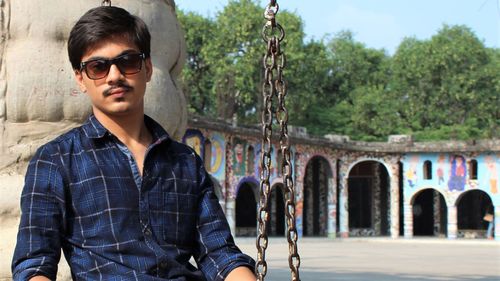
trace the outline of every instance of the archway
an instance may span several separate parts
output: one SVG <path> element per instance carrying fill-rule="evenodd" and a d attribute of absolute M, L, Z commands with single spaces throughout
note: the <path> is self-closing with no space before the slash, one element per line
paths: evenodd
<path fill-rule="evenodd" d="M 306 167 L 304 179 L 304 190 L 303 213 L 303 236 L 327 236 L 328 226 L 328 204 L 329 180 L 333 177 L 331 168 L 328 161 L 324 158 L 320 156 L 314 156 L 308 163 Z"/>
<path fill-rule="evenodd" d="M 390 181 L 389 174 L 385 166 L 378 162 L 370 160 L 360 162 L 353 166 L 349 172 L 348 181 L 349 231 L 349 236 L 384 236 L 389 234 L 390 227 L 389 218 L 390 200 L 389 187 Z"/>
<path fill-rule="evenodd" d="M 439 191 L 432 189 L 424 189 L 416 194 L 413 199 L 412 205 L 413 217 L 413 236 L 430 236 L 447 237 L 447 205 L 444 196 Z"/>
<path fill-rule="evenodd" d="M 488 226 L 488 222 L 484 221 L 483 218 L 487 211 L 491 212 L 492 206 L 492 201 L 489 195 L 485 192 L 481 190 L 470 190 L 463 193 L 457 200 L 457 237 L 462 238 L 482 238 L 486 237 L 486 231 Z"/>
<path fill-rule="evenodd" d="M 250 183 L 246 182 L 241 184 L 237 192 L 236 201 L 236 229 L 235 233 L 237 237 L 238 236 L 255 237 L 257 233 L 257 199 L 255 190 L 256 188 Z"/>
<path fill-rule="evenodd" d="M 268 223 L 269 223 L 267 228 L 270 236 L 285 236 L 285 209 L 284 184 L 275 184 L 272 188 L 269 203 L 270 218 Z"/>

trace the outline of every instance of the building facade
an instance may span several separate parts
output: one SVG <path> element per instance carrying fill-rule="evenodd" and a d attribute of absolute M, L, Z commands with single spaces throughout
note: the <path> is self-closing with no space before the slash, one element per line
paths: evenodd
<path fill-rule="evenodd" d="M 302 128 L 291 127 L 291 158 L 296 196 L 296 217 L 297 229 L 300 236 L 351 237 L 389 236 L 394 238 L 424 236 L 455 238 L 485 238 L 488 222 L 482 219 L 488 213 L 495 214 L 494 238 L 500 241 L 500 199 L 498 177 L 500 170 L 500 140 L 465 142 L 437 142 L 421 143 L 413 142 L 410 136 L 391 136 L 386 143 L 361 142 L 351 141 L 345 136 L 328 136 L 324 138 L 309 138 Z M 240 236 L 256 236 L 260 191 L 261 134 L 258 128 L 236 127 L 226 123 L 199 118 L 191 118 L 183 142 L 194 148 L 203 159 L 215 185 L 217 195 L 235 235 Z M 272 146 L 271 191 L 269 202 L 270 220 L 268 226 L 269 236 L 285 236 L 286 228 L 283 179 L 280 165 L 282 157 L 279 150 L 279 141 L 275 139 Z"/>

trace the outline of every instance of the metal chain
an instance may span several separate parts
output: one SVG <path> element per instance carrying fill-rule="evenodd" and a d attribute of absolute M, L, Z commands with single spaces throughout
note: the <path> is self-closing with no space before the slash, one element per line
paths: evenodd
<path fill-rule="evenodd" d="M 262 113 L 263 138 L 262 142 L 261 155 L 260 198 L 260 205 L 258 215 L 258 228 L 259 232 L 256 243 L 257 243 L 258 255 L 255 270 L 259 281 L 263 281 L 267 273 L 267 263 L 265 257 L 265 253 L 268 244 L 267 227 L 267 223 L 269 220 L 269 213 L 268 200 L 270 193 L 271 153 L 272 124 L 273 120 L 272 103 L 272 99 L 275 92 L 274 84 L 272 80 L 272 65 L 266 65 L 266 62 L 269 61 L 272 54 L 268 51 L 264 57 L 265 70 L 263 88 L 264 107 Z"/>
<path fill-rule="evenodd" d="M 101 4 L 101 6 L 106 6 L 104 5 L 111 6 L 111 0 L 103 0 Z"/>
<path fill-rule="evenodd" d="M 261 160 L 260 206 L 258 215 L 259 233 L 257 240 L 258 257 L 257 261 L 256 272 L 259 281 L 263 281 L 267 273 L 267 263 L 265 259 L 265 252 L 268 246 L 267 225 L 269 218 L 268 200 L 270 196 L 271 189 L 269 180 L 271 167 L 271 146 L 273 115 L 272 102 L 274 96 L 278 97 L 278 106 L 275 113 L 280 127 L 280 151 L 283 156 L 281 165 L 282 169 L 283 181 L 285 188 L 285 210 L 288 228 L 287 237 L 289 248 L 289 266 L 291 270 L 291 281 L 300 281 L 299 275 L 300 259 L 297 248 L 298 236 L 295 219 L 295 196 L 290 152 L 290 148 L 287 125 L 288 121 L 288 112 L 285 106 L 285 99 L 287 92 L 286 83 L 283 78 L 283 70 L 286 65 L 286 58 L 280 46 L 285 36 L 284 28 L 276 22 L 275 17 L 280 8 L 275 0 L 271 0 L 265 10 L 264 15 L 267 21 L 262 31 L 262 36 L 267 45 L 267 51 L 263 59 L 263 63 L 265 70 L 263 88 L 264 109 L 262 114 L 263 132 L 263 138 Z"/>

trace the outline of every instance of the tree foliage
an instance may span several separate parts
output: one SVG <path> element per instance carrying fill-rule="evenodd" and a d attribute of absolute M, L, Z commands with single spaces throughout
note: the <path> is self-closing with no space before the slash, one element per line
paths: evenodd
<path fill-rule="evenodd" d="M 500 50 L 486 47 L 467 26 L 443 26 L 431 39 L 404 38 L 393 56 L 389 56 L 386 51 L 369 48 L 355 40 L 352 32 L 344 31 L 318 41 L 305 39 L 302 19 L 294 13 L 281 9 L 277 20 L 285 27 L 286 37 L 282 47 L 286 54 L 287 62 L 284 74 L 288 85 L 287 107 L 289 111 L 291 124 L 306 127 L 312 135 L 343 134 L 359 140 L 385 140 L 389 134 L 414 134 L 418 140 L 499 138 L 500 120 L 499 100 L 500 84 Z M 240 123 L 254 124 L 260 121 L 262 78 L 263 74 L 262 57 L 265 52 L 265 44 L 261 37 L 263 9 L 256 0 L 232 0 L 213 19 L 190 13 L 179 12 L 179 19 L 185 31 L 188 50 L 188 60 L 182 76 L 182 84 L 190 103 L 190 112 L 228 119 L 236 117 Z"/>

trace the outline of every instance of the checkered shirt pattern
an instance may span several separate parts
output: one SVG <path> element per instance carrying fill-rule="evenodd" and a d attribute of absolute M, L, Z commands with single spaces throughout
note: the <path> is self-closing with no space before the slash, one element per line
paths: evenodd
<path fill-rule="evenodd" d="M 215 195 L 212 183 L 199 156 L 190 148 L 171 139 L 162 127 L 146 115 L 145 122 L 154 139 L 146 153 L 142 177 L 137 177 L 138 171 L 131 155 L 123 144 L 99 123 L 95 116 L 90 116 L 85 124 L 68 132 L 40 148 L 29 164 L 21 197 L 21 218 L 12 267 L 14 280 L 26 280 L 35 275 L 42 275 L 55 280 L 62 249 L 71 269 L 73 280 L 190 280 L 223 280 L 230 271 L 239 266 L 254 267 L 255 263 L 250 257 L 242 253 L 235 244 L 225 217 Z M 188 262 L 192 256 L 198 267 Z"/>

